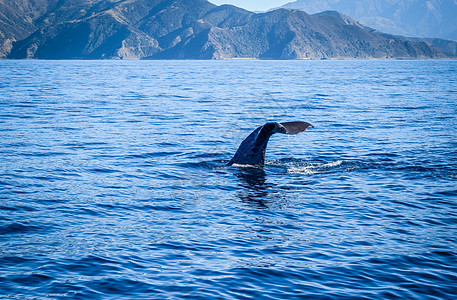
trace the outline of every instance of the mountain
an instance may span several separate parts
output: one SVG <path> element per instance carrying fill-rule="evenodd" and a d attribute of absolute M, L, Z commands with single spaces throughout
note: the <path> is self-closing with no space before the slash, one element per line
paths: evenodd
<path fill-rule="evenodd" d="M 20 59 L 28 58 L 43 59 L 219 59 L 245 58 L 272 59 L 394 58 L 444 58 L 457 55 L 452 50 L 456 43 L 445 41 L 437 44 L 445 46 L 446 51 L 440 50 L 439 46 L 433 46 L 430 41 L 409 40 L 375 31 L 342 14 L 330 11 L 312 15 L 300 10 L 281 9 L 265 13 L 254 13 L 229 5 L 216 6 L 205 0 L 0 0 L 0 55 L 5 58 Z"/>
<path fill-rule="evenodd" d="M 281 8 L 300 9 L 312 14 L 328 10 L 336 10 L 356 19 L 361 23 L 365 25 L 387 33 L 406 36 L 416 37 L 450 39 L 457 42 L 457 0 L 366 0 L 362 1 L 358 0 L 298 0 L 284 5 Z"/>
<path fill-rule="evenodd" d="M 26 38 L 31 34 L 41 28 L 62 22 L 66 22 L 72 19 L 76 19 L 83 16 L 84 12 L 96 3 L 102 1 L 76 0 L 69 1 L 53 0 L 0 0 L 0 57 L 4 57 L 12 50 L 12 43 Z"/>

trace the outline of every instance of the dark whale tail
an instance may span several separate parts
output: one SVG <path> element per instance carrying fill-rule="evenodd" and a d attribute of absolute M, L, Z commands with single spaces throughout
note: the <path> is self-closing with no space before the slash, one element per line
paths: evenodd
<path fill-rule="evenodd" d="M 310 124 L 305 122 L 301 122 L 297 122 L 273 123 L 267 123 L 264 125 L 259 127 L 250 134 L 240 145 L 237 151 L 228 164 L 229 167 L 234 164 L 245 165 L 260 167 L 264 167 L 266 149 L 269 139 L 274 133 L 292 134 L 294 135 L 304 131 L 309 127 L 314 127 Z"/>

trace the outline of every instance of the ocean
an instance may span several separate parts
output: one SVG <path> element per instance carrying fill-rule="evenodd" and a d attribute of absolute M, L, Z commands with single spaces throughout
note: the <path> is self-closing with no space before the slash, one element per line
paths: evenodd
<path fill-rule="evenodd" d="M 237 60 L 226 61 L 0 61 L 0 299 L 457 299 L 457 60 L 287 61 Z M 275 134 L 268 144 L 265 168 L 242 168 L 226 166 L 244 138 L 266 122 L 307 121 L 315 126 L 295 136 Z"/>

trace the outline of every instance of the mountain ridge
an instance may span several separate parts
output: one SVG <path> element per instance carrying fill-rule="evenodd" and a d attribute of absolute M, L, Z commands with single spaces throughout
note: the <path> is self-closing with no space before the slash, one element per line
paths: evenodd
<path fill-rule="evenodd" d="M 445 58 L 457 56 L 453 51 L 453 44 L 447 44 L 445 52 L 424 40 L 408 40 L 401 37 L 379 33 L 340 13 L 328 12 L 312 15 L 297 9 L 281 9 L 264 13 L 255 13 L 230 5 L 217 6 L 205 0 L 18 0 L 0 0 L 0 57 L 14 59 L 185 59 L 237 59 L 244 58 L 267 59 L 307 59 L 402 58 Z"/>
<path fill-rule="evenodd" d="M 405 36 L 428 38 L 435 38 L 448 39 L 457 41 L 457 1 L 453 0 L 404 0 L 400 1 L 394 0 L 366 0 L 362 1 L 352 0 L 298 0 L 287 3 L 279 8 L 283 8 L 300 9 L 312 14 L 328 10 L 335 10 L 356 19 L 361 23 L 365 25 L 386 33 Z"/>

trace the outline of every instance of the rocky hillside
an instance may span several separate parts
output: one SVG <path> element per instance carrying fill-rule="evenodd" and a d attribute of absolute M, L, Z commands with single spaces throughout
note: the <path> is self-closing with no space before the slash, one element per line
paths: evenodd
<path fill-rule="evenodd" d="M 344 58 L 445 58 L 452 54 L 452 44 L 446 46 L 449 51 L 445 52 L 425 41 L 417 40 L 413 41 L 391 35 L 382 34 L 360 24 L 356 21 L 336 12 L 327 12 L 311 15 L 299 10 L 281 9 L 266 13 L 256 14 L 230 5 L 216 6 L 205 0 L 0 0 L 0 41 L 2 57 L 18 59 L 30 58 L 39 59 L 106 59 L 110 58 L 133 59 L 221 59 L 244 58 L 273 59 L 321 59 Z"/>
<path fill-rule="evenodd" d="M 368 0 L 361 1 L 356 0 L 296 0 L 281 7 L 283 8 L 300 9 L 312 14 L 328 10 L 336 10 L 356 19 L 361 23 L 365 25 L 387 33 L 415 37 L 450 39 L 457 42 L 457 1 L 453 0 Z"/>

